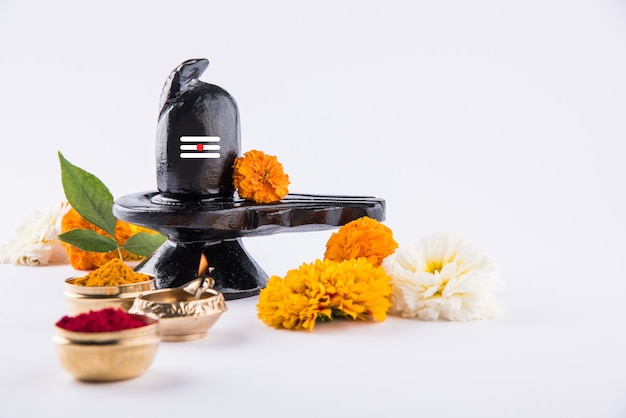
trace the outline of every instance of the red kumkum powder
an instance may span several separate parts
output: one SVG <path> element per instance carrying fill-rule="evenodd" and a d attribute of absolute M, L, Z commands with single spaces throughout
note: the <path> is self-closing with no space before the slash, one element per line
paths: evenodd
<path fill-rule="evenodd" d="M 111 308 L 104 308 L 104 309 L 80 314 L 74 317 L 65 316 L 58 321 L 55 325 L 68 331 L 81 332 L 113 332 L 142 327 L 148 324 L 132 316 L 121 309 Z"/>

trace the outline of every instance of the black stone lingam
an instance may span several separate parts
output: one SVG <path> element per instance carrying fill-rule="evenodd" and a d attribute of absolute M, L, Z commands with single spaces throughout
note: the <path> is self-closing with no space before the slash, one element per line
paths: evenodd
<path fill-rule="evenodd" d="M 385 214 L 385 203 L 383 198 L 290 194 L 280 201 L 269 204 L 260 204 L 237 197 L 232 180 L 234 159 L 241 155 L 239 114 L 235 100 L 222 88 L 198 80 L 210 63 L 205 59 L 192 59 L 184 62 L 171 73 L 162 91 L 157 131 L 156 158 L 158 191 L 141 192 L 121 197 L 115 201 L 113 212 L 119 219 L 156 230 L 166 235 L 168 239 L 153 255 L 137 266 L 136 270 L 156 275 L 156 288 L 168 288 L 181 286 L 198 277 L 201 257 L 206 258 L 211 277 L 215 280 L 215 289 L 223 293 L 226 299 L 236 299 L 256 295 L 266 285 L 267 275 L 243 247 L 241 238 L 287 232 L 299 232 L 335 228 L 364 216 L 383 221 Z"/>

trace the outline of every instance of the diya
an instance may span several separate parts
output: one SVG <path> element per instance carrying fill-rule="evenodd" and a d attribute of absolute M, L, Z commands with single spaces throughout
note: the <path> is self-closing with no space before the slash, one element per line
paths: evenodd
<path fill-rule="evenodd" d="M 151 291 L 137 296 L 128 313 L 148 316 L 158 321 L 159 335 L 162 341 L 175 342 L 197 340 L 205 337 L 207 332 L 227 309 L 223 295 L 211 287 L 213 283 L 212 279 L 206 281 L 201 277 L 180 288 L 168 288 Z"/>
<path fill-rule="evenodd" d="M 302 194 L 289 194 L 277 203 L 261 204 L 240 198 L 235 191 L 232 178 L 234 160 L 241 155 L 240 121 L 238 107 L 232 96 L 222 88 L 199 80 L 209 64 L 208 59 L 192 59 L 184 62 L 172 71 L 162 90 L 157 128 L 156 155 L 157 190 L 136 193 L 124 196 L 115 201 L 113 211 L 119 219 L 159 231 L 169 239 L 150 257 L 136 267 L 137 271 L 154 275 L 156 288 L 170 288 L 179 287 L 197 278 L 201 256 L 206 257 L 217 290 L 228 300 L 256 295 L 265 285 L 268 276 L 245 249 L 241 239 L 285 232 L 315 231 L 339 227 L 364 216 L 383 221 L 385 214 L 385 203 L 383 199 L 366 196 L 337 196 Z"/>

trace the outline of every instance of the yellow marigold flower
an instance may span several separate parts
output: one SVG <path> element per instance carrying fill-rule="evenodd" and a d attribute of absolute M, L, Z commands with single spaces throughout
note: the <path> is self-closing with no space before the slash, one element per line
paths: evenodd
<path fill-rule="evenodd" d="M 378 321 L 383 321 L 390 306 L 389 298 L 391 293 L 390 278 L 382 268 L 375 266 L 364 258 L 360 258 L 338 262 L 330 260 L 317 260 L 313 263 L 304 263 L 299 268 L 288 271 L 284 279 L 273 275 L 260 293 L 257 306 L 258 318 L 271 327 L 299 330 L 304 329 L 312 331 L 317 321 L 327 321 L 341 317 L 350 318 L 355 320 L 372 318 Z"/>
<path fill-rule="evenodd" d="M 80 270 L 92 270 L 97 268 L 114 258 L 118 258 L 119 254 L 116 250 L 108 253 L 90 252 L 84 251 L 64 242 L 60 242 L 68 255 L 70 264 L 74 268 Z M 92 224 L 83 218 L 74 208 L 70 208 L 65 214 L 61 221 L 61 233 L 76 229 L 88 229 L 93 230 L 104 236 L 109 236 L 106 232 Z M 115 235 L 120 245 L 123 245 L 130 236 L 139 231 L 150 232 L 155 232 L 148 229 L 119 220 L 116 225 Z M 123 250 L 122 251 L 123 260 L 137 260 L 142 258 Z"/>
<path fill-rule="evenodd" d="M 398 244 L 393 237 L 391 229 L 374 219 L 367 217 L 363 217 L 342 226 L 337 232 L 332 234 L 327 243 L 324 258 L 337 261 L 353 259 L 363 257 L 376 266 L 380 266 L 384 258 L 393 253 L 398 246 Z"/>
<path fill-rule="evenodd" d="M 233 167 L 234 171 L 233 176 L 233 183 L 240 197 L 260 203 L 270 203 L 280 200 L 288 194 L 288 186 L 290 183 L 288 175 L 284 173 L 283 168 L 275 156 L 268 155 L 259 150 L 253 150 L 245 153 L 243 156 L 236 158 Z"/>

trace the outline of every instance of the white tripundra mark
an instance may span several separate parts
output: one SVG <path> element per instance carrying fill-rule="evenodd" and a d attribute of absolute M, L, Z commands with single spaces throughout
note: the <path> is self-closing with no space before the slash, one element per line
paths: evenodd
<path fill-rule="evenodd" d="M 214 158 L 212 159 L 220 158 L 219 152 L 209 152 L 212 151 L 220 151 L 220 145 L 215 143 L 220 141 L 220 137 L 216 136 L 180 136 L 180 150 L 185 152 L 180 152 L 180 158 L 187 159 L 199 159 Z"/>

